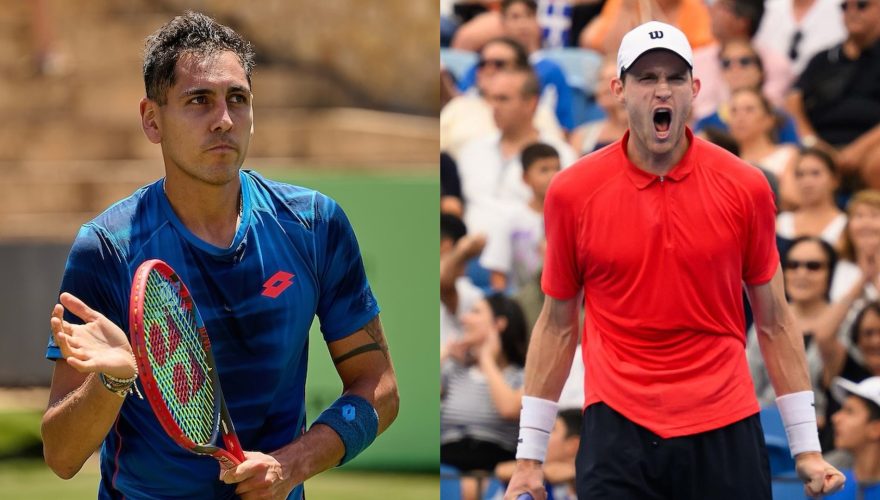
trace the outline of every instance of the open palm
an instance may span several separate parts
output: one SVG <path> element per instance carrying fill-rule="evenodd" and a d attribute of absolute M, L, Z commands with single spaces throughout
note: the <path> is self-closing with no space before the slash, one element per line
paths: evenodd
<path fill-rule="evenodd" d="M 60 298 L 61 304 L 56 304 L 53 310 L 50 324 L 55 340 L 67 362 L 73 368 L 82 373 L 101 372 L 119 378 L 129 378 L 137 372 L 130 344 L 126 335 L 118 326 L 71 294 L 63 293 Z M 75 325 L 63 320 L 63 314 L 65 308 L 85 322 L 81 325 Z"/>

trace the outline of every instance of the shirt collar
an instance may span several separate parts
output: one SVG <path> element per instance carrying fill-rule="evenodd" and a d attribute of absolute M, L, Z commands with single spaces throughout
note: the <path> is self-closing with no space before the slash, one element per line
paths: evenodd
<path fill-rule="evenodd" d="M 645 171 L 639 168 L 633 163 L 629 159 L 627 155 L 627 145 L 630 134 L 628 129 L 619 143 L 620 152 L 623 156 L 627 175 L 636 187 L 640 190 L 647 188 L 650 184 L 659 179 L 660 177 L 656 175 Z M 694 153 L 695 145 L 695 138 L 690 128 L 686 126 L 685 129 L 686 138 L 690 143 L 682 159 L 663 177 L 666 179 L 678 182 L 685 178 L 695 167 L 695 157 Z"/>

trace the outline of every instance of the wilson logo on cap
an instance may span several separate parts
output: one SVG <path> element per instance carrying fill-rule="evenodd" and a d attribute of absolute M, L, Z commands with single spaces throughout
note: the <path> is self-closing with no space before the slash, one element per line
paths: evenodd
<path fill-rule="evenodd" d="M 647 52 L 659 49 L 670 51 L 677 55 L 692 69 L 693 65 L 693 55 L 692 50 L 685 34 L 674 26 L 665 23 L 654 21 L 650 21 L 632 29 L 622 38 L 617 57 L 618 77 L 622 76 L 632 65 L 637 59 Z"/>

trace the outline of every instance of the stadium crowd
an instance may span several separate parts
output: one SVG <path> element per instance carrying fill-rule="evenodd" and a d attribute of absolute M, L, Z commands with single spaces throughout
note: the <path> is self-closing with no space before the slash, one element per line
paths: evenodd
<path fill-rule="evenodd" d="M 516 446 L 526 345 L 543 300 L 540 283 L 544 244 L 543 200 L 553 175 L 582 156 L 617 142 L 627 128 L 626 115 L 610 91 L 609 81 L 616 75 L 615 58 L 622 34 L 651 18 L 676 25 L 686 34 L 694 51 L 694 76 L 703 82 L 690 118 L 691 130 L 761 169 L 776 194 L 778 243 L 789 304 L 804 338 L 824 455 L 847 475 L 847 487 L 830 498 L 880 498 L 880 0 L 441 0 L 441 79 L 445 102 L 441 114 L 441 462 L 461 475 L 461 495 L 470 500 L 504 492 L 490 485 L 510 477 Z M 551 499 L 573 498 L 574 465 L 583 401 L 583 365 L 579 351 L 559 404 L 561 410 L 544 466 Z M 748 313 L 742 338 L 759 403 L 770 413 L 775 399 Z M 453 56 L 471 53 L 472 65 L 456 68 Z M 784 477 L 784 467 L 770 471 Z"/>

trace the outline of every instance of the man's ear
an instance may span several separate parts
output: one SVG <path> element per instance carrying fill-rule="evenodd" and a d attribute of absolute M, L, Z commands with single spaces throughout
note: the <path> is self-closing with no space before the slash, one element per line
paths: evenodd
<path fill-rule="evenodd" d="M 162 137 L 157 115 L 159 105 L 154 101 L 144 96 L 140 102 L 140 111 L 142 122 L 142 127 L 145 134 L 150 142 L 157 144 L 161 143 Z"/>
<path fill-rule="evenodd" d="M 869 438 L 872 442 L 880 442 L 880 420 L 874 420 L 868 422 L 867 427 L 867 434 Z"/>
<path fill-rule="evenodd" d="M 566 437 L 564 444 L 565 449 L 567 456 L 576 457 L 580 442 L 580 436 L 576 435 Z"/>
<path fill-rule="evenodd" d="M 625 78 L 624 74 L 621 78 L 614 78 L 610 81 L 610 85 L 612 93 L 619 103 L 625 104 L 624 91 L 624 87 L 623 78 Z"/>

